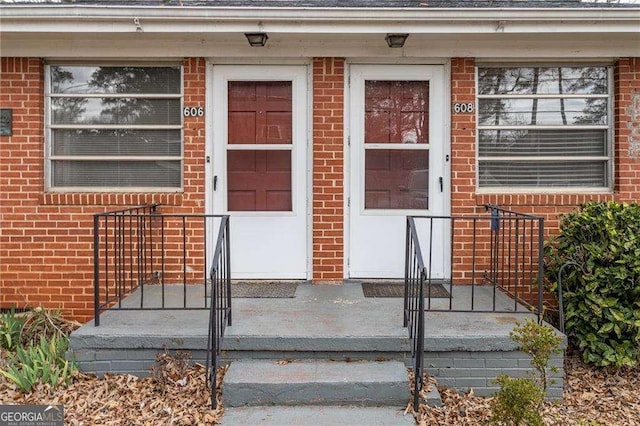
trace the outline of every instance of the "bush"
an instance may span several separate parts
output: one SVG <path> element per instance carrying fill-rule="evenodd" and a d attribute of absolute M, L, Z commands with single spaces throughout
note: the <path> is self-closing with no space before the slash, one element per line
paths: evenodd
<path fill-rule="evenodd" d="M 549 383 L 548 376 L 548 369 L 555 373 L 559 368 L 548 366 L 551 356 L 561 352 L 560 346 L 562 342 L 562 337 L 552 328 L 529 319 L 523 324 L 518 324 L 510 334 L 511 339 L 520 344 L 519 349 L 532 357 L 531 364 L 536 369 L 537 375 L 535 381 L 542 391 L 542 395 L 546 395 Z"/>
<path fill-rule="evenodd" d="M 49 340 L 55 336 L 67 336 L 76 328 L 80 326 L 77 322 L 67 320 L 63 318 L 60 311 L 56 310 L 46 310 L 40 307 L 37 307 L 24 313 L 23 316 L 25 322 L 21 334 L 21 342 L 22 346 L 37 345 L 43 335 Z"/>
<path fill-rule="evenodd" d="M 0 370 L 1 374 L 16 384 L 20 390 L 26 393 L 31 391 L 38 381 L 55 387 L 63 383 L 68 385 L 76 369 L 75 363 L 67 361 L 65 354 L 68 347 L 68 337 L 61 335 L 55 335 L 49 339 L 42 336 L 38 345 L 31 345 L 26 347 L 18 346 L 14 354 L 9 355 L 6 370 Z"/>
<path fill-rule="evenodd" d="M 507 425 L 543 425 L 540 410 L 549 385 L 547 369 L 551 356 L 561 352 L 560 346 L 562 339 L 553 328 L 529 319 L 523 324 L 518 323 L 510 334 L 511 339 L 519 344 L 519 349 L 532 357 L 531 363 L 537 372 L 524 377 L 514 378 L 504 375 L 498 376 L 495 381 L 500 387 L 491 403 L 492 415 L 490 419 L 490 424 Z M 550 367 L 551 371 L 558 372 L 557 367 Z"/>
<path fill-rule="evenodd" d="M 36 384 L 40 382 L 55 387 L 61 384 L 68 384 L 74 375 L 77 368 L 75 362 L 69 362 L 65 357 L 68 346 L 68 334 L 76 327 L 77 323 L 63 319 L 59 312 L 48 312 L 41 308 L 36 308 L 16 316 L 14 309 L 0 317 L 0 345 L 7 350 L 7 355 L 2 357 L 0 368 L 0 374 L 14 382 L 22 392 L 30 392 Z"/>
<path fill-rule="evenodd" d="M 559 235 L 550 239 L 545 246 L 546 276 L 550 291 L 557 292 L 558 271 L 566 262 L 572 262 L 578 266 L 565 269 L 562 278 L 565 314 L 565 328 L 572 342 L 582 350 L 584 361 L 601 366 L 636 366 L 640 361 L 640 205 L 611 202 L 600 203 L 588 202 L 580 207 L 579 211 L 570 213 L 562 218 Z"/>
<path fill-rule="evenodd" d="M 25 322 L 24 318 L 16 315 L 15 309 L 11 308 L 10 312 L 3 313 L 0 317 L 0 347 L 13 352 L 20 344 L 21 333 Z"/>
<path fill-rule="evenodd" d="M 513 378 L 506 375 L 501 375 L 496 378 L 496 383 L 501 387 L 495 397 L 491 402 L 492 414 L 489 422 L 492 424 L 515 426 L 521 425 L 540 426 L 544 424 L 543 423 L 539 408 L 543 400 L 543 394 L 540 387 L 535 382 L 529 378 Z"/>

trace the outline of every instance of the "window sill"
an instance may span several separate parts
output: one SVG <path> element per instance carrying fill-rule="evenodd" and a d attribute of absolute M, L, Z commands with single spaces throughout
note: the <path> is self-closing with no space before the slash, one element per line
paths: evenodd
<path fill-rule="evenodd" d="M 156 203 L 171 206 L 181 206 L 183 202 L 183 193 L 115 193 L 111 192 L 107 193 L 100 193 L 90 192 L 86 193 L 72 192 L 50 192 L 40 194 L 40 205 L 63 205 L 86 206 L 135 206 Z"/>
<path fill-rule="evenodd" d="M 602 191 L 580 192 L 530 193 L 494 193 L 484 193 L 480 192 L 475 194 L 476 205 L 480 206 L 488 204 L 519 206 L 576 206 L 591 200 L 598 201 L 608 201 L 613 200 L 615 196 L 613 191 L 604 190 Z"/>

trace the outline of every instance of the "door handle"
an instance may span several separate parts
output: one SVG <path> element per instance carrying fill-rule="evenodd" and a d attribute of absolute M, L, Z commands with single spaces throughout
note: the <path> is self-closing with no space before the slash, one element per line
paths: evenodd
<path fill-rule="evenodd" d="M 440 191 L 443 192 L 443 177 L 439 177 L 439 181 Z"/>
<path fill-rule="evenodd" d="M 218 177 L 216 174 L 213 179 L 213 190 L 216 191 L 217 187 L 217 183 Z"/>

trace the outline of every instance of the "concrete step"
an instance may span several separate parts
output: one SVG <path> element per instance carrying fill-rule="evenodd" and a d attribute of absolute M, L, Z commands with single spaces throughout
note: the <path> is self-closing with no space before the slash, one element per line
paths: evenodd
<path fill-rule="evenodd" d="M 428 406 L 433 407 L 441 407 L 443 404 L 440 393 L 435 385 L 430 385 L 425 383 L 424 387 L 425 386 L 429 386 L 429 388 L 425 395 L 424 394 L 425 398 L 421 400 Z"/>
<path fill-rule="evenodd" d="M 387 406 L 406 407 L 410 397 L 407 372 L 404 363 L 396 361 L 374 361 L 352 362 L 317 360 L 285 361 L 263 360 L 240 360 L 232 363 L 225 375 L 223 389 L 223 399 L 225 407 L 272 405 L 339 405 L 362 406 Z"/>
<path fill-rule="evenodd" d="M 226 408 L 222 420 L 222 426 L 249 425 L 274 426 L 360 426 L 364 425 L 373 426 L 390 426 L 415 425 L 414 417 L 410 413 L 404 414 L 405 407 L 356 407 L 334 406 L 257 406 L 253 407 L 246 407 Z"/>

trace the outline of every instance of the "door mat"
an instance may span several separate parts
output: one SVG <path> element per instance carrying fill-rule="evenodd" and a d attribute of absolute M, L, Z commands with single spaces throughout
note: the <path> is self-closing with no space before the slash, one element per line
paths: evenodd
<path fill-rule="evenodd" d="M 272 282 L 268 281 L 261 281 L 249 282 L 241 281 L 239 282 L 232 282 L 231 287 L 231 295 L 235 298 L 291 298 L 295 296 L 298 283 L 292 282 L 284 282 L 276 281 Z"/>
<path fill-rule="evenodd" d="M 362 287 L 365 297 L 379 297 L 383 298 L 388 297 L 404 297 L 404 283 L 396 282 L 363 282 Z M 450 294 L 449 293 L 442 284 L 431 284 L 429 289 L 429 285 L 425 284 L 423 288 L 423 293 L 426 298 L 429 294 L 431 298 L 449 298 Z"/>

